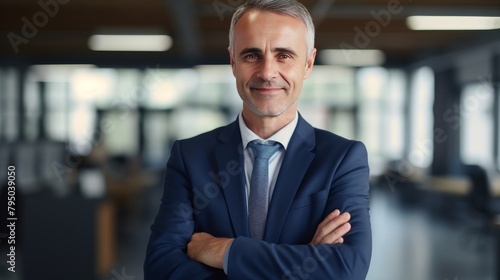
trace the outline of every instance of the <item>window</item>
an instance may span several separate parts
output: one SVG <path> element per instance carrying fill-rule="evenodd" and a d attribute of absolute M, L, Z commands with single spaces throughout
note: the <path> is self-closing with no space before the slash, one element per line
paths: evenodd
<path fill-rule="evenodd" d="M 182 139 L 192 137 L 201 133 L 209 131 L 216 128 L 227 124 L 227 118 L 220 111 L 201 107 L 185 107 L 181 108 L 178 108 L 172 115 L 170 127 L 176 133 L 172 136 L 176 139 Z"/>
<path fill-rule="evenodd" d="M 354 114 L 353 110 L 345 109 L 336 109 L 331 111 L 329 115 L 328 125 L 327 129 L 344 137 L 349 139 L 353 139 L 356 137 L 355 132 L 355 128 L 356 126 L 355 121 Z"/>
<path fill-rule="evenodd" d="M 354 85 L 355 71 L 351 68 L 331 66 L 319 66 L 314 66 L 310 77 L 304 82 L 302 93 L 298 101 L 298 109 L 301 113 L 313 126 L 327 130 L 347 138 L 355 138 L 355 123 L 354 119 L 355 95 Z"/>
<path fill-rule="evenodd" d="M 199 84 L 196 90 L 193 91 L 190 103 L 213 106 L 218 106 L 225 103 L 224 99 L 234 100 L 235 96 L 239 100 L 236 89 L 235 80 L 230 65 L 201 65 L 196 67 L 196 70 L 199 76 Z M 232 86 L 226 87 L 227 84 L 231 84 Z M 227 92 L 228 88 L 231 92 Z"/>
<path fill-rule="evenodd" d="M 163 168 L 168 159 L 171 143 L 172 145 L 173 132 L 171 127 L 169 124 L 169 115 L 163 112 L 149 112 L 144 117 L 144 142 L 145 140 L 144 154 L 145 162 L 150 166 L 159 168 Z"/>
<path fill-rule="evenodd" d="M 41 102 L 45 102 L 47 111 L 44 121 L 46 130 L 47 137 L 52 140 L 63 141 L 68 141 L 68 131 L 69 125 L 68 121 L 69 103 L 68 84 L 63 82 L 47 82 L 46 85 L 45 99 Z"/>
<path fill-rule="evenodd" d="M 74 70 L 70 78 L 70 88 L 71 92 L 70 103 L 71 110 L 69 114 L 68 123 L 68 139 L 73 152 L 83 155 L 87 155 L 91 153 L 96 140 L 101 136 L 102 130 L 96 133 L 97 117 L 96 108 L 107 108 L 114 105 L 116 88 L 117 76 L 115 69 L 85 68 Z"/>
<path fill-rule="evenodd" d="M 147 69 L 144 73 L 141 85 L 141 87 L 145 94 L 145 97 L 142 103 L 146 108 L 155 109 L 162 109 L 175 107 L 182 103 L 184 99 L 195 91 L 198 85 L 198 77 L 196 72 L 190 69 L 169 70 L 161 69 Z"/>
<path fill-rule="evenodd" d="M 82 68 L 74 71 L 70 78 L 71 86 L 72 103 L 76 105 L 82 104 L 93 105 L 100 108 L 106 108 L 113 105 L 116 93 L 116 85 L 118 76 L 117 71 L 113 69 L 93 68 Z"/>
<path fill-rule="evenodd" d="M 376 157 L 382 157 L 382 151 L 381 146 L 382 140 L 381 125 L 382 127 L 381 112 L 382 103 L 381 98 L 383 93 L 382 91 L 386 89 L 387 71 L 382 68 L 375 67 L 371 68 L 363 68 L 358 71 L 357 76 L 357 82 L 359 90 L 359 114 L 360 124 L 359 137 L 365 144 L 367 146 L 368 152 Z"/>
<path fill-rule="evenodd" d="M 359 70 L 357 74 L 357 82 L 359 90 L 359 137 L 365 144 L 370 155 L 369 159 L 373 170 L 372 174 L 376 175 L 383 171 L 383 164 L 387 161 L 403 158 L 404 146 L 404 128 L 405 116 L 404 112 L 405 96 L 405 74 L 399 70 L 386 69 L 379 67 L 367 67 Z"/>
<path fill-rule="evenodd" d="M 406 81 L 404 73 L 399 70 L 388 70 L 387 92 L 382 97 L 382 125 L 381 129 L 383 141 L 382 152 L 385 158 L 391 160 L 403 159 L 404 148 L 405 126 L 405 115 L 404 111 L 405 105 L 405 87 Z"/>
<path fill-rule="evenodd" d="M 489 168 L 493 165 L 493 141 L 494 137 L 493 108 L 493 102 L 494 98 L 492 85 L 485 83 L 474 83 L 465 86 L 461 94 L 461 105 L 460 150 L 460 154 L 462 161 L 466 164 L 477 164 Z"/>
<path fill-rule="evenodd" d="M 500 112 L 496 112 L 497 114 L 496 119 L 497 117 L 498 122 L 497 133 L 499 134 L 497 140 L 498 138 L 498 142 L 497 145 L 499 153 L 500 153 Z M 500 154 L 498 154 L 497 157 L 497 169 L 499 169 L 500 171 Z M 497 107 L 498 105 L 499 111 L 500 109 L 500 98 L 497 98 L 498 102 Z M 497 97 L 500 97 L 500 87 L 498 87 Z"/>
<path fill-rule="evenodd" d="M 2 116 L 2 129 L 3 139 L 9 141 L 13 141 L 18 139 L 20 133 L 19 129 L 18 110 L 18 90 L 19 76 L 17 70 L 9 68 L 2 72 L 3 77 L 1 88 L 2 89 L 1 96 L 2 100 L 1 105 L 3 107 L 0 113 Z"/>
<path fill-rule="evenodd" d="M 119 110 L 109 111 L 103 115 L 103 120 L 106 124 L 102 132 L 104 141 L 104 146 L 109 155 L 116 156 L 130 156 L 137 155 L 139 148 L 139 117 L 137 111 L 134 109 L 126 109 L 124 110 Z"/>
<path fill-rule="evenodd" d="M 433 124 L 434 116 L 433 112 L 434 94 L 434 74 L 430 68 L 426 67 L 422 67 L 414 72 L 412 76 L 410 98 L 410 129 L 411 127 L 408 153 L 410 163 L 417 167 L 426 168 L 430 166 L 433 158 Z"/>
<path fill-rule="evenodd" d="M 25 111 L 24 128 L 25 135 L 28 140 L 36 140 L 40 136 L 39 125 L 40 120 L 41 116 L 41 106 L 42 102 L 40 92 L 40 86 L 37 80 L 37 78 L 33 71 L 28 71 L 25 81 L 24 96 L 24 107 Z"/>

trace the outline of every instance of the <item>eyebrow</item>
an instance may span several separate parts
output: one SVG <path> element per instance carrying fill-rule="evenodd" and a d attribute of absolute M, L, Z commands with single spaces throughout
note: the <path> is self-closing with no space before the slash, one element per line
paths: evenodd
<path fill-rule="evenodd" d="M 263 51 L 259 48 L 245 48 L 238 54 L 241 56 L 251 53 L 263 53 Z M 296 52 L 289 48 L 275 48 L 271 51 L 274 53 L 279 52 L 284 52 L 292 54 L 294 56 L 298 55 L 296 53 Z"/>
<path fill-rule="evenodd" d="M 262 53 L 262 50 L 258 48 L 246 48 L 242 50 L 239 54 L 241 56 L 251 53 Z"/>

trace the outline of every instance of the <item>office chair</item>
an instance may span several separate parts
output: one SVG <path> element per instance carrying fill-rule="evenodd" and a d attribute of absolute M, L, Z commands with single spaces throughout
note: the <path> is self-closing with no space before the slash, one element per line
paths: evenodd
<path fill-rule="evenodd" d="M 468 199 L 472 206 L 478 211 L 492 221 L 496 216 L 500 214 L 500 198 L 496 198 L 492 196 L 491 189 L 491 182 L 485 169 L 480 166 L 476 165 L 466 165 L 466 169 L 472 188 L 469 194 Z"/>

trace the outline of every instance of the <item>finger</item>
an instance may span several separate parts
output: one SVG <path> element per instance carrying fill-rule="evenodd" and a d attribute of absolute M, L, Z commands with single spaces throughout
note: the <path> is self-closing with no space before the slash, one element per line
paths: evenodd
<path fill-rule="evenodd" d="M 327 224 L 340 215 L 340 211 L 337 209 L 336 209 L 327 216 L 326 217 L 322 222 L 321 220 L 321 222 L 316 229 L 316 230 L 314 233 L 313 240 L 314 240 L 318 239 L 318 235 L 320 234 L 319 228 L 320 229 L 326 226 Z"/>
<path fill-rule="evenodd" d="M 318 226 L 318 227 L 322 227 L 340 215 L 340 211 L 337 209 L 336 209 L 328 215 Z"/>
<path fill-rule="evenodd" d="M 350 223 L 345 223 L 333 231 L 329 234 L 324 237 L 320 240 L 320 244 L 334 244 L 334 241 L 338 239 L 343 237 L 351 228 L 351 227 Z"/>
<path fill-rule="evenodd" d="M 318 229 L 322 228 L 327 224 L 332 221 L 332 220 L 340 215 L 340 211 L 337 209 L 336 209 L 328 215 L 318 226 L 314 236 L 313 239 L 313 240 L 316 239 L 317 235 L 319 234 Z"/>
<path fill-rule="evenodd" d="M 331 224 L 340 216 L 340 212 L 337 208 L 325 218 L 318 226 L 314 235 L 312 243 L 313 242 L 317 242 L 322 239 L 325 235 L 329 233 L 329 231 L 328 231 L 331 226 L 335 226 L 335 224 Z"/>
<path fill-rule="evenodd" d="M 332 243 L 333 244 L 340 244 L 344 243 L 344 239 L 341 237 L 339 238 Z"/>
<path fill-rule="evenodd" d="M 339 227 L 350 220 L 350 215 L 347 211 L 339 216 L 334 218 L 322 226 L 317 229 L 314 240 L 319 241 L 317 240 L 322 240 L 323 238 L 331 233 Z"/>

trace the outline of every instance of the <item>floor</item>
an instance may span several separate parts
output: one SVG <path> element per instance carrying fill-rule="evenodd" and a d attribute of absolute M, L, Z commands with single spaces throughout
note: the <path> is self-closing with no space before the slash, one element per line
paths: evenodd
<path fill-rule="evenodd" d="M 495 265 L 495 243 L 492 232 L 486 231 L 473 215 L 469 216 L 457 213 L 456 218 L 443 218 L 438 214 L 427 211 L 418 206 L 406 207 L 401 202 L 397 193 L 375 191 L 372 195 L 371 213 L 373 236 L 373 252 L 371 265 L 367 280 L 421 280 L 425 279 L 434 280 L 485 280 L 494 279 Z"/>

